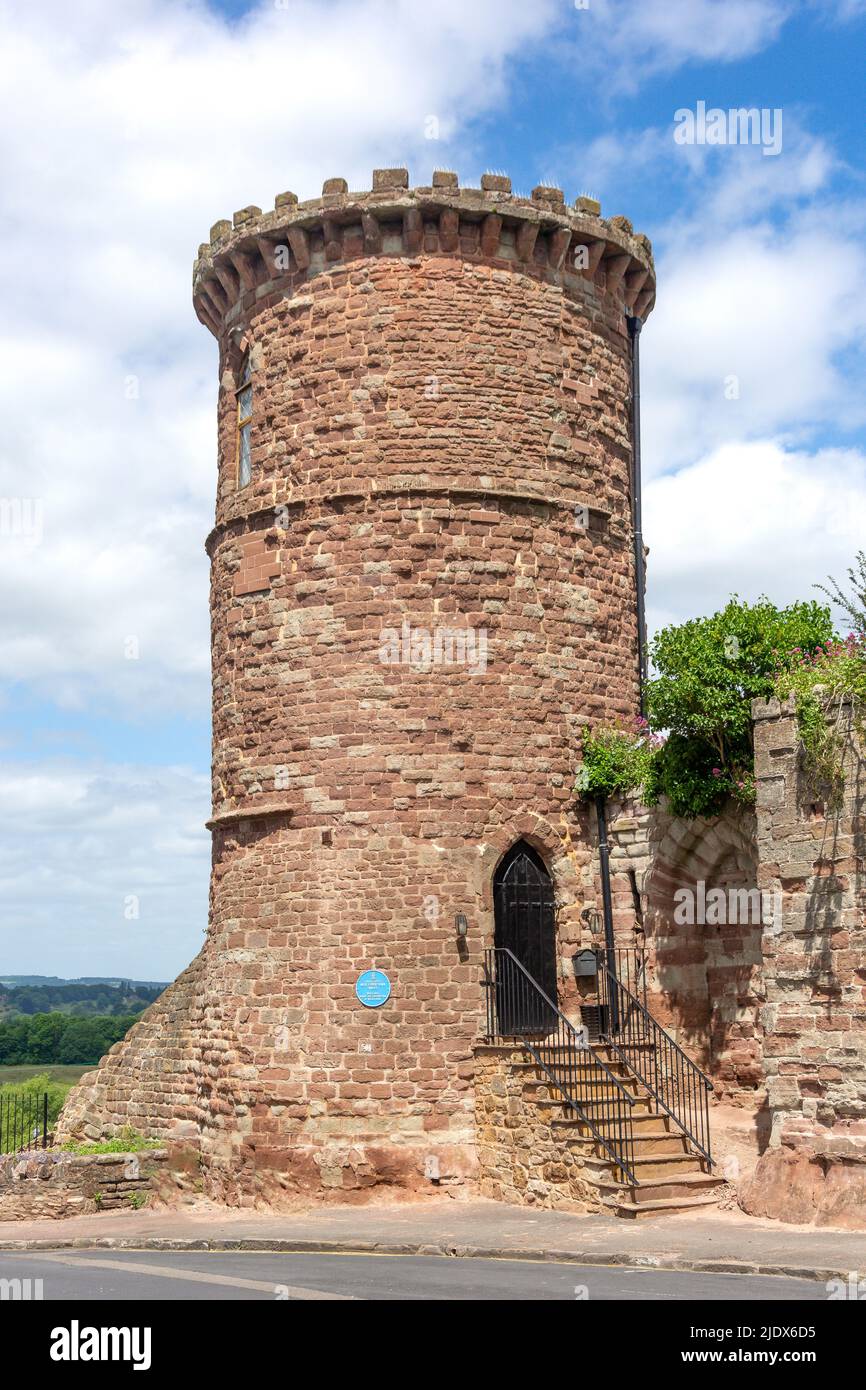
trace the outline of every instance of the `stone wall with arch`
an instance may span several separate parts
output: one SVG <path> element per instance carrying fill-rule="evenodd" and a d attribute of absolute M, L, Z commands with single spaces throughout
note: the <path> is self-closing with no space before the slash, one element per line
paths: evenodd
<path fill-rule="evenodd" d="M 754 814 L 734 807 L 715 819 L 688 821 L 672 817 L 665 809 L 625 805 L 611 808 L 612 875 L 617 943 L 644 949 L 647 961 L 648 1006 L 653 1014 L 696 1062 L 711 1074 L 718 1098 L 759 1107 L 762 1101 L 763 1069 L 760 1011 L 764 998 L 762 957 L 763 905 L 758 888 L 758 866 Z"/>

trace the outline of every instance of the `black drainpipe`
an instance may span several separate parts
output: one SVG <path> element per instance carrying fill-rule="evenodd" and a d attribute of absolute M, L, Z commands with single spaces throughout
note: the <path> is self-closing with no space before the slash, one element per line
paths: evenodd
<path fill-rule="evenodd" d="M 608 1023 L 609 1031 L 615 1033 L 618 1027 L 617 991 L 612 986 L 611 975 L 615 981 L 617 975 L 610 876 L 610 849 L 607 835 L 606 802 L 604 794 L 598 794 L 595 800 L 597 816 L 605 946 L 605 964 L 610 975 L 603 977 L 599 997 L 608 1001 L 610 1012 Z"/>
<path fill-rule="evenodd" d="M 640 371 L 639 338 L 643 320 L 635 316 L 627 316 L 626 322 L 632 346 L 631 361 L 631 420 L 633 451 L 632 476 L 632 511 L 637 604 L 639 701 L 641 714 L 645 714 L 646 656 L 646 631 L 644 577 L 644 552 L 642 530 L 641 468 L 640 411 Z"/>
<path fill-rule="evenodd" d="M 638 640 L 638 680 L 640 713 L 645 714 L 646 652 L 646 634 L 641 487 L 640 415 L 639 338 L 643 322 L 638 316 L 627 316 L 626 321 L 631 344 L 631 421 L 633 452 L 631 487 Z M 617 973 L 610 878 L 610 851 L 607 835 L 606 804 L 604 794 L 596 796 L 605 947 L 605 963 L 613 979 L 605 978 L 603 989 L 610 1006 L 609 1029 L 615 1033 L 618 1026 L 618 999 L 615 984 Z"/>

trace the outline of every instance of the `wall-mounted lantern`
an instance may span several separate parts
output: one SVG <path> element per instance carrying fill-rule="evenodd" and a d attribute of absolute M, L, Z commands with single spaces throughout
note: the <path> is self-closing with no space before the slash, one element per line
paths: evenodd
<path fill-rule="evenodd" d="M 462 913 L 457 913 L 455 919 L 455 927 L 458 940 L 466 940 L 468 929 L 467 917 Z"/>
<path fill-rule="evenodd" d="M 593 904 L 583 908 L 580 914 L 581 919 L 589 928 L 592 935 L 594 936 L 599 934 L 601 922 L 599 910 Z"/>

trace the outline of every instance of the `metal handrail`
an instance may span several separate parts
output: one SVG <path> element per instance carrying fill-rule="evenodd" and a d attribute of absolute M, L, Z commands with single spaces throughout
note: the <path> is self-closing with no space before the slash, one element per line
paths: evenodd
<path fill-rule="evenodd" d="M 645 950 L 635 947 L 616 947 L 612 954 L 605 948 L 596 948 L 597 959 L 606 966 L 627 989 L 638 998 L 647 1009 L 647 959 Z"/>
<path fill-rule="evenodd" d="M 603 1021 L 602 1032 L 605 1041 L 648 1091 L 712 1167 L 709 1125 L 709 1094 L 714 1090 L 712 1081 L 661 1026 L 632 992 L 619 981 L 604 961 L 599 959 L 600 1002 L 607 1005 L 607 1019 Z"/>
<path fill-rule="evenodd" d="M 634 1170 L 635 1159 L 633 1127 L 631 1115 L 634 1099 L 620 1080 L 597 1056 L 525 967 L 508 948 L 488 948 L 485 953 L 484 982 L 487 993 L 487 1038 L 515 1038 L 535 1062 L 629 1182 L 639 1185 Z M 576 1092 L 594 1085 L 613 1094 L 601 1094 L 593 1103 L 602 1107 L 595 1119 L 609 1131 L 606 1138 L 586 1112 Z"/>
<path fill-rule="evenodd" d="M 0 1093 L 0 1155 L 27 1151 L 47 1147 L 48 1137 L 48 1093 L 34 1093 L 12 1090 L 4 1094 Z"/>

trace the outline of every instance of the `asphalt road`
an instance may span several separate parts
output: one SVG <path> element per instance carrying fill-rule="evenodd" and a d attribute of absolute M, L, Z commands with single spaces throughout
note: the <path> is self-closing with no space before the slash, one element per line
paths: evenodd
<path fill-rule="evenodd" d="M 672 1272 L 645 1269 L 438 1256 L 386 1256 L 259 1252 L 142 1252 L 114 1251 L 0 1253 L 0 1299 L 24 1292 L 2 1280 L 42 1280 L 42 1298 L 47 1301 L 84 1301 L 110 1299 L 130 1301 L 189 1300 L 261 1301 L 306 1300 L 591 1300 L 827 1301 L 827 1291 L 821 1282 L 802 1279 Z"/>

